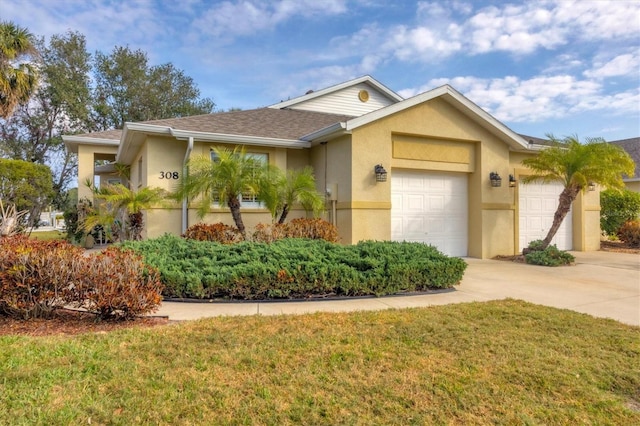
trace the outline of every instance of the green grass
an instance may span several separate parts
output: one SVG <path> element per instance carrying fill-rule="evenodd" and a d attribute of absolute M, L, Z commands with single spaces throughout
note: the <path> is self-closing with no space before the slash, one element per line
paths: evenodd
<path fill-rule="evenodd" d="M 30 238 L 41 240 L 50 240 L 65 239 L 67 233 L 56 230 L 51 231 L 35 231 L 30 233 Z"/>
<path fill-rule="evenodd" d="M 38 338 L 7 336 L 0 339 L 0 424 L 90 424 L 363 424 L 640 424 L 640 328 L 571 312 L 510 300 L 498 302 L 463 304 L 429 308 L 345 314 L 320 314 L 293 316 L 216 318 L 151 329 L 124 330 L 112 333 Z"/>

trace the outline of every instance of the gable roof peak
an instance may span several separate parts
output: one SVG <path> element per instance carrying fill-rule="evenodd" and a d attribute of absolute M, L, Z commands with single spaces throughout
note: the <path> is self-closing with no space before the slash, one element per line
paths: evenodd
<path fill-rule="evenodd" d="M 268 106 L 268 108 L 279 109 L 290 108 L 300 104 L 329 94 L 334 93 L 359 84 L 367 84 L 394 103 L 404 100 L 401 96 L 390 89 L 369 75 L 365 75 L 360 77 L 319 90 L 308 90 L 304 95 L 300 96 Z"/>

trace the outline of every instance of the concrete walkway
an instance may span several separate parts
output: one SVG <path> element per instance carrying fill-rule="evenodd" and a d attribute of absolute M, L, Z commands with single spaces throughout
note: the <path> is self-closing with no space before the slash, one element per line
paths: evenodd
<path fill-rule="evenodd" d="M 363 310 L 378 310 L 394 308 L 420 307 L 479 301 L 497 300 L 511 298 L 552 307 L 568 309 L 598 317 L 614 319 L 630 325 L 640 326 L 640 255 L 599 251 L 595 252 L 572 252 L 576 258 L 576 266 L 551 268 L 504 261 L 471 259 L 465 259 L 469 265 L 462 281 L 454 290 L 414 296 L 399 296 L 345 300 L 334 300 L 287 302 L 192 303 L 164 302 L 156 315 L 168 316 L 172 320 L 188 320 L 217 316 L 298 314 L 316 312 L 345 312 Z"/>

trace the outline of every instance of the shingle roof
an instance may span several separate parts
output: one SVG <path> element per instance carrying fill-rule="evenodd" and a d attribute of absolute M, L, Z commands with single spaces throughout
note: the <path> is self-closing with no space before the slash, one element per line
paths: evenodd
<path fill-rule="evenodd" d="M 352 116 L 286 109 L 259 108 L 259 109 L 209 114 L 185 117 L 147 121 L 141 124 L 164 126 L 179 130 L 271 138 L 296 140 L 305 135 L 343 121 L 353 118 Z M 122 134 L 122 130 L 110 130 L 110 131 L 90 133 L 81 135 L 85 137 L 119 140 Z"/>
<path fill-rule="evenodd" d="M 632 179 L 636 179 L 640 177 L 640 137 L 639 137 L 615 141 L 611 141 L 610 143 L 615 144 L 623 148 L 632 158 L 636 165 L 635 170 L 633 176 L 628 177 Z"/>

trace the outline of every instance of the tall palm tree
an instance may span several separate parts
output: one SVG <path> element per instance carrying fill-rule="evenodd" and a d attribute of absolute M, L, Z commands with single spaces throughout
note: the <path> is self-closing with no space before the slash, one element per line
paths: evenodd
<path fill-rule="evenodd" d="M 296 203 L 300 203 L 306 211 L 311 211 L 315 214 L 319 213 L 324 208 L 324 200 L 321 194 L 317 191 L 312 167 L 308 166 L 302 169 L 294 170 L 289 170 L 285 173 L 281 170 L 277 168 L 272 168 L 269 174 L 265 175 L 259 186 L 258 196 L 264 203 L 271 213 L 274 221 L 279 214 L 278 224 L 284 223 L 292 206 Z"/>
<path fill-rule="evenodd" d="M 123 239 L 140 240 L 142 231 L 144 227 L 143 215 L 143 211 L 164 200 L 165 196 L 165 190 L 158 188 L 144 187 L 134 191 L 121 184 L 106 185 L 98 189 L 93 188 L 95 197 L 103 202 L 102 208 L 97 209 L 99 212 L 95 215 L 91 216 L 85 220 L 85 230 L 89 230 L 98 224 L 109 225 L 120 222 L 120 225 L 116 227 L 116 232 L 120 234 L 119 239 Z"/>
<path fill-rule="evenodd" d="M 37 54 L 33 42 L 33 37 L 27 30 L 9 22 L 0 22 L 0 117 L 8 118 L 18 104 L 26 102 L 37 87 L 38 79 L 36 69 L 31 63 L 19 63 L 30 55 Z"/>
<path fill-rule="evenodd" d="M 632 175 L 635 165 L 630 156 L 621 148 L 616 145 L 610 144 L 601 138 L 587 138 L 583 145 L 576 136 L 566 137 L 560 140 L 551 135 L 546 135 L 552 143 L 552 146 L 540 152 L 538 156 L 523 160 L 522 163 L 530 169 L 532 173 L 522 179 L 525 184 L 536 181 L 547 182 L 559 182 L 563 184 L 564 188 L 559 197 L 559 202 L 552 225 L 540 248 L 544 249 L 549 245 L 570 209 L 578 194 L 592 183 L 611 189 L 620 189 L 624 187 L 622 179 L 623 174 Z"/>
<path fill-rule="evenodd" d="M 187 174 L 183 175 L 178 184 L 174 197 L 179 200 L 201 196 L 198 213 L 201 218 L 209 211 L 212 204 L 216 202 L 229 208 L 237 228 L 245 238 L 246 233 L 240 209 L 242 195 L 256 195 L 258 191 L 258 184 L 268 169 L 267 165 L 247 154 L 243 148 L 237 147 L 232 150 L 224 148 L 213 148 L 215 159 L 204 156 L 195 157 L 189 160 Z"/>

